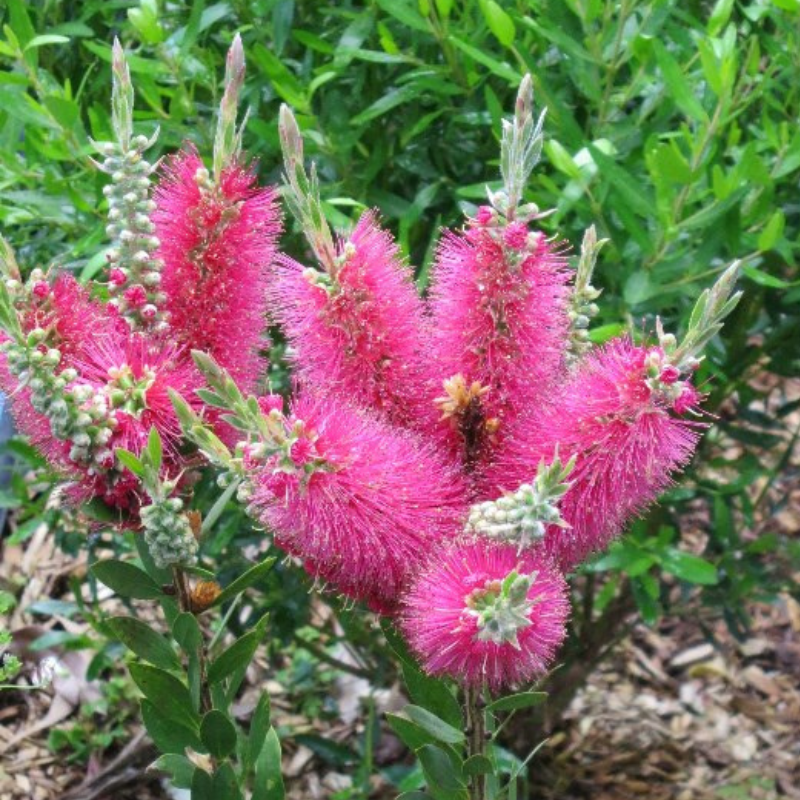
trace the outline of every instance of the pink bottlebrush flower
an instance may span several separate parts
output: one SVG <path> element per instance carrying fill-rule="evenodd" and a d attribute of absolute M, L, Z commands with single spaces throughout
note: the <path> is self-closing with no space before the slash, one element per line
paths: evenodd
<path fill-rule="evenodd" d="M 475 217 L 475 221 L 480 225 L 487 225 L 495 219 L 496 213 L 492 207 L 484 205 L 478 208 Z"/>
<path fill-rule="evenodd" d="M 409 432 L 394 429 L 381 420 L 328 398 L 318 400 L 300 399 L 292 406 L 290 451 L 270 458 L 254 476 L 255 489 L 252 510 L 275 535 L 277 545 L 302 559 L 306 570 L 346 596 L 367 601 L 373 609 L 388 613 L 396 606 L 400 592 L 436 544 L 459 533 L 466 514 L 463 487 L 457 472 Z"/>
<path fill-rule="evenodd" d="M 529 231 L 527 224 L 520 222 L 514 222 L 507 226 L 503 234 L 503 241 L 506 246 L 514 250 L 522 251 L 526 246 Z"/>
<path fill-rule="evenodd" d="M 569 603 L 565 580 L 540 554 L 529 551 L 519 555 L 515 545 L 500 544 L 483 539 L 459 541 L 437 552 L 406 593 L 400 617 L 400 625 L 411 647 L 428 673 L 438 676 L 448 676 L 466 685 L 479 686 L 486 683 L 493 692 L 511 685 L 523 684 L 541 676 L 549 667 L 565 637 Z"/>
<path fill-rule="evenodd" d="M 294 351 L 293 359 L 300 381 L 316 390 L 333 392 L 346 401 L 378 410 L 392 421 L 405 427 L 414 427 L 422 416 L 435 420 L 433 407 L 425 398 L 420 347 L 424 340 L 423 307 L 408 270 L 400 261 L 398 250 L 389 233 L 380 228 L 374 213 L 365 212 L 350 237 L 339 242 L 337 250 L 342 263 L 335 277 L 305 268 L 287 257 L 279 259 L 274 283 L 270 287 L 270 307 L 273 316 L 282 327 Z"/>
<path fill-rule="evenodd" d="M 266 366 L 260 350 L 265 347 L 265 298 L 268 270 L 276 252 L 276 241 L 282 226 L 273 188 L 257 188 L 255 172 L 236 162 L 223 169 L 218 186 L 207 185 L 209 175 L 196 151 L 189 147 L 168 161 L 154 195 L 157 207 L 152 217 L 160 244 L 158 256 L 164 263 L 161 286 L 165 294 L 171 332 L 179 346 L 206 351 L 232 375 L 245 392 L 252 391 Z"/>
<path fill-rule="evenodd" d="M 204 385 L 200 376 L 187 354 L 176 346 L 150 339 L 140 334 L 130 333 L 123 339 L 98 339 L 87 345 L 83 358 L 76 366 L 79 373 L 78 381 L 107 396 L 109 409 L 116 415 L 117 423 L 109 448 L 121 447 L 138 454 L 146 444 L 151 427 L 155 427 L 161 436 L 165 451 L 174 453 L 182 434 L 180 426 L 169 396 L 169 389 L 176 391 L 190 403 L 200 406 L 194 391 Z"/>
<path fill-rule="evenodd" d="M 561 514 L 572 528 L 548 527 L 543 547 L 564 572 L 572 569 L 594 551 L 604 549 L 626 524 L 671 484 L 671 473 L 686 465 L 695 448 L 701 424 L 674 416 L 670 394 L 675 384 L 661 385 L 648 379 L 648 360 L 659 360 L 654 348 L 641 347 L 622 337 L 587 356 L 576 373 L 551 397 L 548 405 L 519 420 L 511 434 L 508 450 L 488 474 L 495 491 L 511 489 L 532 478 L 541 459 L 551 460 L 557 446 L 562 461 L 577 455 L 577 463 L 569 479 L 573 483 L 560 502 Z M 692 393 L 692 406 L 700 398 L 688 384 L 682 391 Z"/>
<path fill-rule="evenodd" d="M 450 444 L 462 453 L 469 468 L 488 463 L 517 414 L 546 398 L 563 367 L 569 325 L 566 310 L 568 295 L 566 262 L 563 254 L 541 235 L 529 251 L 507 251 L 497 237 L 503 237 L 500 229 L 471 224 L 464 235 L 445 233 L 437 255 L 431 299 L 432 316 L 430 364 L 436 369 L 433 391 L 440 392 L 443 382 L 459 376 L 467 386 L 476 386 L 485 392 L 478 405 L 457 419 L 450 415 Z M 527 247 L 527 227 L 515 222 L 506 229 L 514 247 Z M 488 421 L 490 430 L 481 429 Z"/>

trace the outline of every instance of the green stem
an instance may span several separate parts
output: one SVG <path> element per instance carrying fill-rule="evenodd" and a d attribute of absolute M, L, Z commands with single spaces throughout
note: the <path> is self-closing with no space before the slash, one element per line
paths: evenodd
<path fill-rule="evenodd" d="M 173 583 L 181 612 L 193 613 L 190 588 L 187 574 L 179 565 L 173 565 Z M 209 687 L 207 681 L 206 656 L 205 646 L 201 640 L 197 653 L 200 673 L 200 712 L 204 713 L 210 710 L 213 706 Z"/>
<path fill-rule="evenodd" d="M 464 696 L 467 742 L 467 752 L 468 758 L 478 755 L 482 757 L 485 753 L 485 729 L 484 704 L 480 687 L 464 686 Z M 478 774 L 472 776 L 469 789 L 470 800 L 485 800 L 486 794 L 485 775 Z"/>

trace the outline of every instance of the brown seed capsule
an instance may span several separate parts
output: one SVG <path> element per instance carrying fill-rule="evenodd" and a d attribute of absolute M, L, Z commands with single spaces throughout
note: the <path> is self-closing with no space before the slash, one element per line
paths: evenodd
<path fill-rule="evenodd" d="M 192 590 L 190 596 L 191 612 L 198 614 L 204 612 L 214 603 L 221 593 L 221 587 L 214 581 L 199 581 Z"/>

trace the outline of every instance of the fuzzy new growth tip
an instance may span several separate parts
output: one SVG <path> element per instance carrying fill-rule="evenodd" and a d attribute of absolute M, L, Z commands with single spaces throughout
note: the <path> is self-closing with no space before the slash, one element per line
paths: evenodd
<path fill-rule="evenodd" d="M 658 325 L 659 342 L 672 363 L 683 373 L 695 367 L 702 357 L 702 352 L 711 339 L 722 329 L 725 318 L 734 310 L 742 296 L 742 291 L 734 292 L 735 285 L 741 265 L 739 261 L 735 261 L 731 266 L 727 268 L 713 286 L 703 291 L 693 309 L 687 330 L 680 344 L 676 345 L 674 336 L 664 333 L 659 320 Z"/>
<path fill-rule="evenodd" d="M 312 162 L 309 175 L 305 170 L 303 156 L 303 140 L 298 124 L 290 108 L 284 104 L 280 108 L 279 131 L 284 162 L 284 188 L 283 195 L 293 215 L 301 226 L 304 234 L 318 261 L 332 277 L 337 269 L 337 255 L 332 233 L 325 217 L 320 196 L 316 167 Z"/>
<path fill-rule="evenodd" d="M 590 348 L 588 330 L 591 319 L 598 314 L 598 308 L 595 302 L 602 292 L 593 286 L 591 281 L 599 252 L 608 240 L 604 239 L 598 240 L 595 228 L 593 224 L 585 232 L 582 243 L 580 255 L 570 299 L 570 307 L 568 312 L 570 319 L 570 338 L 568 359 L 574 366 Z"/>
<path fill-rule="evenodd" d="M 504 186 L 504 197 L 493 196 L 493 204 L 499 212 L 511 220 L 521 202 L 526 184 L 530 175 L 540 158 L 544 139 L 543 128 L 546 109 L 535 119 L 533 113 L 533 88 L 531 74 L 526 74 L 521 83 L 517 97 L 513 121 L 504 120 L 502 124 L 501 157 L 501 174 Z"/>
<path fill-rule="evenodd" d="M 130 145 L 133 129 L 133 123 L 132 119 L 134 99 L 134 90 L 125 54 L 119 39 L 115 37 L 112 50 L 112 125 L 117 140 L 121 145 L 123 152 L 126 152 Z"/>
<path fill-rule="evenodd" d="M 249 114 L 247 110 L 241 124 L 237 126 L 236 122 L 240 95 L 244 82 L 246 68 L 244 51 L 240 35 L 237 33 L 227 55 L 223 97 L 220 103 L 213 153 L 213 164 L 214 180 L 218 182 L 224 168 L 239 157 L 242 143 L 242 134 Z"/>

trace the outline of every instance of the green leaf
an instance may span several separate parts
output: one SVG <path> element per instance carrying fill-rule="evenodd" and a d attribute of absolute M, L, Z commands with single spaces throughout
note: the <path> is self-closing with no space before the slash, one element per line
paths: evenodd
<path fill-rule="evenodd" d="M 385 716 L 387 722 L 398 737 L 410 750 L 415 751 L 420 747 L 426 744 L 433 744 L 437 741 L 434 736 L 417 724 L 406 718 L 389 712 Z"/>
<path fill-rule="evenodd" d="M 670 95 L 677 106 L 686 115 L 699 122 L 708 122 L 708 116 L 693 92 L 693 87 L 686 78 L 684 70 L 667 50 L 662 42 L 656 38 L 653 43 L 656 60 Z"/>
<path fill-rule="evenodd" d="M 486 775 L 494 773 L 494 767 L 490 759 L 483 755 L 477 754 L 472 756 L 465 761 L 463 766 L 464 774 L 469 776 L 478 775 Z"/>
<path fill-rule="evenodd" d="M 792 283 L 785 281 L 756 268 L 749 265 L 744 265 L 741 270 L 745 275 L 759 285 L 771 288 L 784 289 L 790 288 L 796 284 L 796 282 Z"/>
<path fill-rule="evenodd" d="M 262 749 L 256 762 L 254 787 L 251 800 L 283 800 L 285 796 L 285 791 L 282 777 L 281 750 L 280 742 L 274 728 L 270 728 L 268 732 Z"/>
<path fill-rule="evenodd" d="M 269 693 L 263 691 L 252 717 L 248 736 L 246 762 L 247 767 L 255 765 L 257 759 L 264 746 L 266 738 L 271 726 L 271 707 Z"/>
<path fill-rule="evenodd" d="M 268 573 L 276 561 L 276 557 L 270 557 L 253 566 L 244 573 L 223 590 L 212 605 L 218 606 L 232 599 L 245 590 L 257 582 Z"/>
<path fill-rule="evenodd" d="M 515 86 L 519 84 L 521 80 L 520 74 L 505 62 L 500 62 L 493 58 L 487 55 L 481 50 L 467 43 L 454 35 L 450 35 L 448 38 L 455 46 L 476 61 L 486 67 L 492 72 Z"/>
<path fill-rule="evenodd" d="M 157 429 L 154 425 L 150 430 L 148 437 L 147 449 L 148 457 L 150 463 L 157 473 L 160 469 L 162 461 L 163 449 L 161 438 Z"/>
<path fill-rule="evenodd" d="M 167 719 L 177 722 L 193 730 L 197 729 L 199 725 L 198 715 L 194 712 L 191 698 L 188 688 L 177 678 L 168 672 L 158 668 L 141 664 L 132 664 L 130 668 L 131 676 L 138 687 L 149 701 L 158 709 L 160 714 Z"/>
<path fill-rule="evenodd" d="M 202 768 L 196 768 L 191 787 L 191 800 L 217 800 L 214 791 L 213 781 L 211 775 Z"/>
<path fill-rule="evenodd" d="M 160 586 L 143 570 L 128 562 L 113 559 L 97 562 L 90 567 L 91 574 L 99 581 L 122 597 L 137 599 L 158 599 L 164 596 Z"/>
<path fill-rule="evenodd" d="M 152 703 L 146 699 L 141 702 L 142 719 L 149 735 L 160 751 L 167 753 L 183 754 L 187 747 L 200 751 L 204 750 L 197 731 L 188 726 L 167 717 Z"/>
<path fill-rule="evenodd" d="M 263 637 L 263 628 L 258 628 L 245 634 L 237 640 L 224 651 L 208 666 L 207 677 L 208 683 L 212 685 L 220 682 L 239 669 L 247 666 L 252 659 Z"/>
<path fill-rule="evenodd" d="M 213 776 L 212 786 L 213 796 L 214 800 L 241 800 L 241 795 L 235 773 L 231 764 L 227 762 L 219 766 Z"/>
<path fill-rule="evenodd" d="M 131 472 L 138 477 L 143 477 L 144 473 L 144 466 L 141 460 L 134 454 L 122 448 L 117 448 L 115 452 L 118 461 Z"/>
<path fill-rule="evenodd" d="M 530 691 L 510 695 L 500 698 L 492 702 L 486 707 L 489 712 L 507 711 L 531 707 L 539 705 L 545 702 L 548 696 L 546 692 L 538 692 Z"/>
<path fill-rule="evenodd" d="M 777 209 L 770 217 L 767 223 L 758 238 L 758 250 L 762 252 L 772 250 L 781 239 L 785 226 L 785 217 L 782 210 Z"/>
<path fill-rule="evenodd" d="M 415 705 L 408 705 L 403 710 L 407 717 L 433 736 L 436 739 L 447 744 L 461 744 L 464 740 L 464 735 L 462 731 L 450 725 L 431 712 L 425 709 Z"/>
<path fill-rule="evenodd" d="M 195 616 L 189 612 L 182 612 L 176 618 L 173 623 L 172 630 L 173 637 L 187 654 L 196 654 L 200 648 L 202 643 L 202 634 L 199 625 Z"/>
<path fill-rule="evenodd" d="M 193 777 L 196 767 L 189 759 L 182 755 L 174 753 L 168 753 L 161 756 L 154 762 L 147 767 L 147 772 L 157 771 L 165 773 L 170 776 L 170 784 L 176 788 L 191 788 Z"/>
<path fill-rule="evenodd" d="M 377 5 L 384 11 L 409 28 L 424 33 L 431 33 L 431 28 L 425 19 L 404 0 L 377 0 Z"/>
<path fill-rule="evenodd" d="M 66 36 L 55 34 L 44 34 L 33 37 L 24 47 L 24 51 L 51 44 L 60 44 L 67 43 L 71 40 Z"/>
<path fill-rule="evenodd" d="M 516 30 L 512 19 L 495 0 L 481 0 L 480 5 L 489 28 L 493 34 L 504 47 L 510 48 L 513 44 L 516 34 Z"/>
<path fill-rule="evenodd" d="M 397 88 L 393 88 L 383 95 L 375 102 L 363 111 L 350 120 L 350 125 L 359 126 L 365 124 L 387 113 L 396 107 L 404 103 L 412 101 L 417 102 L 419 99 L 419 90 L 416 86 L 410 85 Z"/>
<path fill-rule="evenodd" d="M 175 670 L 180 668 L 180 663 L 176 654 L 168 642 L 163 636 L 152 629 L 150 625 L 134 617 L 124 616 L 118 616 L 108 620 L 106 624 L 116 638 L 132 651 L 136 655 L 155 666 L 167 670 Z"/>
<path fill-rule="evenodd" d="M 654 200 L 641 187 L 641 182 L 636 180 L 623 168 L 617 165 L 614 160 L 604 153 L 594 144 L 589 144 L 588 149 L 598 169 L 598 175 L 608 180 L 615 189 L 620 199 L 624 200 L 631 211 L 643 217 L 648 218 L 657 216 Z"/>
<path fill-rule="evenodd" d="M 715 585 L 718 581 L 717 569 L 713 564 L 698 556 L 669 547 L 663 554 L 661 558 L 661 565 L 664 570 L 687 582 L 704 585 Z"/>
<path fill-rule="evenodd" d="M 218 759 L 224 759 L 232 753 L 236 746 L 237 736 L 236 729 L 233 723 L 223 712 L 213 708 L 203 716 L 200 727 L 200 738 L 210 754 Z"/>
<path fill-rule="evenodd" d="M 466 797 L 464 780 L 446 751 L 435 745 L 424 745 L 417 752 L 428 786 L 432 791 L 439 789 L 449 793 L 453 793 L 454 797 Z"/>

